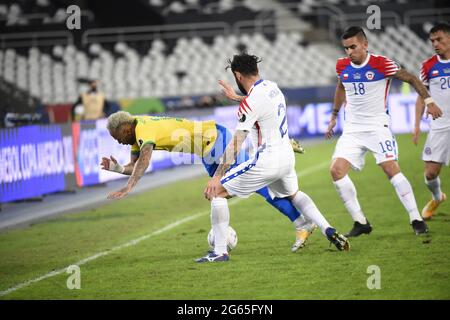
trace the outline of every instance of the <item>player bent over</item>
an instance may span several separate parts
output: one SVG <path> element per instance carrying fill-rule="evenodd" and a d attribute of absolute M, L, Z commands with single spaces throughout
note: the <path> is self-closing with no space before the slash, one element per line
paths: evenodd
<path fill-rule="evenodd" d="M 204 192 L 205 197 L 211 201 L 211 222 L 215 238 L 214 250 L 196 262 L 216 262 L 229 260 L 226 241 L 230 216 L 227 199 L 234 196 L 245 198 L 267 185 L 270 194 L 276 197 L 289 199 L 298 210 L 320 227 L 323 234 L 340 250 L 349 250 L 349 243 L 345 237 L 337 233 L 336 229 L 332 228 L 308 195 L 298 190 L 298 182 L 295 167 L 295 157 L 289 141 L 286 113 L 285 99 L 283 94 L 275 83 L 260 78 L 257 65 L 259 58 L 255 56 L 244 53 L 235 56 L 229 63 L 237 84 L 242 93 L 248 96 L 241 101 L 238 113 L 239 121 L 234 135 L 227 147 L 221 162 L 214 175 L 207 185 Z M 243 143 L 249 133 L 252 139 L 258 146 L 256 153 L 248 160 L 231 169 L 230 165 L 236 158 Z"/>
<path fill-rule="evenodd" d="M 153 150 L 163 150 L 184 152 L 199 155 L 209 175 L 213 176 L 217 168 L 219 160 L 231 138 L 231 134 L 226 128 L 211 121 L 192 121 L 180 118 L 141 116 L 133 116 L 126 112 L 120 111 L 109 116 L 107 126 L 112 137 L 122 144 L 132 145 L 130 163 L 124 166 L 118 164 L 114 158 L 103 158 L 101 163 L 102 169 L 116 172 L 131 176 L 126 187 L 116 192 L 110 193 L 108 198 L 117 199 L 122 198 L 132 190 L 149 165 L 151 156 Z M 286 199 L 275 198 L 270 196 L 267 188 L 262 188 L 256 192 L 264 197 L 269 203 L 289 218 L 296 228 L 296 240 L 291 249 L 293 252 L 305 246 L 306 240 L 315 228 L 315 224 L 301 215 L 293 205 Z M 233 167 L 248 159 L 247 152 L 242 152 Z"/>

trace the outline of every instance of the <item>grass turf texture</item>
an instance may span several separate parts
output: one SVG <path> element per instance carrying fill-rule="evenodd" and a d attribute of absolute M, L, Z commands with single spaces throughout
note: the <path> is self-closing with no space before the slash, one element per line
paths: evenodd
<path fill-rule="evenodd" d="M 351 252 L 338 252 L 317 230 L 309 239 L 307 247 L 294 254 L 289 251 L 295 237 L 292 224 L 257 195 L 230 206 L 231 224 L 238 234 L 239 242 L 228 263 L 196 264 L 193 259 L 204 255 L 207 248 L 206 236 L 210 228 L 209 203 L 202 196 L 207 177 L 172 184 L 94 209 L 35 224 L 26 228 L 0 233 L 0 292 L 26 281 L 66 267 L 76 262 L 160 229 L 178 220 L 203 212 L 201 216 L 136 244 L 113 252 L 81 265 L 81 290 L 68 290 L 66 284 L 69 274 L 63 273 L 29 285 L 1 297 L 0 299 L 450 299 L 450 201 L 445 202 L 438 210 L 438 214 L 428 224 L 431 232 L 427 235 L 415 236 L 409 223 L 408 216 L 389 181 L 375 164 L 372 156 L 368 153 L 364 170 L 359 173 L 351 173 L 363 209 L 374 228 L 372 234 L 351 239 Z M 300 188 L 311 196 L 328 220 L 343 233 L 351 229 L 352 223 L 332 184 L 327 168 L 336 140 L 308 148 L 307 155 L 297 155 L 297 169 L 301 172 L 322 164 L 322 168 L 314 173 L 299 178 Z M 421 136 L 421 146 L 412 146 L 409 135 L 397 136 L 400 152 L 400 167 L 413 186 L 420 211 L 431 196 L 423 182 L 423 163 L 419 158 L 426 135 Z M 375 264 L 381 269 L 381 290 L 367 289 L 367 267 Z M 450 169 L 444 166 L 441 176 L 443 191 L 450 195 Z"/>

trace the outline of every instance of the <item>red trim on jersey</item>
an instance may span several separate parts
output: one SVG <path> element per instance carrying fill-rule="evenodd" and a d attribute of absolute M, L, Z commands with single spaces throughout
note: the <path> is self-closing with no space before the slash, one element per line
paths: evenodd
<path fill-rule="evenodd" d="M 239 108 L 239 112 L 243 113 L 247 113 L 247 112 L 252 110 L 249 106 L 247 102 L 245 101 L 246 97 L 245 99 L 241 101 Z"/>
<path fill-rule="evenodd" d="M 246 101 L 246 97 L 243 101 L 242 99 L 242 102 L 245 106 L 246 107 L 251 111 L 252 110 Z"/>
<path fill-rule="evenodd" d="M 262 145 L 262 137 L 260 127 L 257 121 L 255 123 L 256 128 L 258 131 L 258 147 Z"/>
<path fill-rule="evenodd" d="M 387 98 L 389 90 L 390 85 L 390 81 L 392 80 L 388 79 L 386 81 L 385 96 L 384 100 L 385 110 L 387 107 Z"/>
<path fill-rule="evenodd" d="M 347 58 L 341 58 L 337 60 L 336 67 L 336 73 L 340 76 L 342 72 L 346 67 L 350 65 L 350 58 L 346 57 Z"/>
<path fill-rule="evenodd" d="M 437 63 L 438 63 L 438 59 L 437 55 L 435 55 L 430 58 L 422 62 L 420 74 L 422 82 L 427 85 L 428 85 L 429 77 L 429 72 L 433 66 Z"/>
<path fill-rule="evenodd" d="M 387 77 L 393 76 L 399 69 L 395 62 L 392 60 L 384 56 L 375 55 L 371 54 L 368 64 L 369 65 L 374 69 L 375 69 Z"/>

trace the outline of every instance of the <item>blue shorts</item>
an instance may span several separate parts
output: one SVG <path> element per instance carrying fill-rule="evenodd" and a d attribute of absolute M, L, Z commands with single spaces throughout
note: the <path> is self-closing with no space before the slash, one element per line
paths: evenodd
<path fill-rule="evenodd" d="M 220 125 L 216 124 L 217 133 L 217 137 L 214 145 L 212 149 L 208 155 L 202 158 L 202 162 L 204 166 L 210 177 L 212 177 L 217 169 L 220 162 L 220 158 L 223 154 L 226 148 L 232 137 L 231 132 L 226 128 Z M 246 161 L 249 159 L 247 152 L 241 150 L 237 156 L 235 163 L 229 168 L 229 170 Z"/>

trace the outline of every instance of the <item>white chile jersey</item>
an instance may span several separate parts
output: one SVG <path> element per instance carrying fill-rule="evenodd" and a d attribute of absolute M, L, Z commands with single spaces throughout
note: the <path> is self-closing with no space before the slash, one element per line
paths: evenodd
<path fill-rule="evenodd" d="M 430 122 L 430 126 L 432 130 L 450 129 L 450 60 L 443 60 L 437 55 L 435 55 L 422 63 L 420 74 L 420 78 L 425 86 L 429 87 L 430 93 L 436 105 L 441 109 L 443 113 L 442 117 L 439 118 Z"/>
<path fill-rule="evenodd" d="M 347 132 L 370 131 L 389 125 L 390 119 L 387 107 L 387 96 L 390 88 L 391 78 L 400 68 L 398 64 L 386 57 L 368 53 L 366 60 L 360 65 L 353 64 L 349 57 L 338 59 L 336 66 L 336 71 L 339 78 L 345 88 L 346 96 L 344 131 Z"/>
<path fill-rule="evenodd" d="M 279 151 L 281 147 L 287 150 L 292 150 L 289 142 L 287 122 L 286 106 L 285 97 L 278 87 L 276 83 L 266 80 L 260 79 L 253 85 L 245 99 L 241 101 L 238 112 L 238 124 L 236 130 L 249 131 L 253 144 L 259 148 L 261 146 L 268 151 L 272 150 Z"/>

